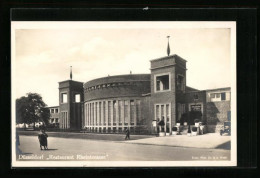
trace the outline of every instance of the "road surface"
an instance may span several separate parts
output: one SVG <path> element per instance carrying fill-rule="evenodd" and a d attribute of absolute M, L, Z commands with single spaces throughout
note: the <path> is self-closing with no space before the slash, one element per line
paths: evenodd
<path fill-rule="evenodd" d="M 126 143 L 129 141 L 112 141 L 81 139 L 66 138 L 50 137 L 48 139 L 48 146 L 49 150 L 40 150 L 39 144 L 37 136 L 20 136 L 20 144 L 19 149 L 21 150 L 21 154 L 17 154 L 17 161 L 36 161 L 40 160 L 47 161 L 62 161 L 66 160 L 81 161 L 92 161 L 90 160 L 99 161 L 167 161 L 198 161 L 196 160 L 205 161 L 213 160 L 220 161 L 225 161 L 230 160 L 230 150 L 216 149 L 187 148 L 166 146 L 150 145 L 134 144 Z"/>

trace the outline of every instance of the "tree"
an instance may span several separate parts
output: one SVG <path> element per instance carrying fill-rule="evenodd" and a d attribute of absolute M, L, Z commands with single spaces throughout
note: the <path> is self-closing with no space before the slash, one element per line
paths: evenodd
<path fill-rule="evenodd" d="M 25 123 L 29 124 L 33 123 L 33 127 L 35 130 L 35 122 L 42 121 L 46 123 L 49 123 L 45 121 L 49 118 L 49 115 L 46 113 L 49 112 L 47 108 L 44 108 L 47 106 L 42 99 L 42 98 L 39 94 L 35 93 L 27 93 L 26 96 L 22 96 L 21 98 L 17 99 L 16 100 L 16 123 Z"/>
<path fill-rule="evenodd" d="M 24 96 L 18 99 L 16 99 L 16 123 L 20 124 L 22 123 L 24 124 L 24 128 L 25 128 L 25 124 L 29 124 L 28 120 L 25 118 L 29 118 L 28 109 L 27 111 L 28 103 L 28 98 Z"/>
<path fill-rule="evenodd" d="M 41 109 L 40 118 L 42 122 L 43 120 L 43 123 L 47 126 L 49 124 L 50 112 L 48 108 L 45 107 Z"/>

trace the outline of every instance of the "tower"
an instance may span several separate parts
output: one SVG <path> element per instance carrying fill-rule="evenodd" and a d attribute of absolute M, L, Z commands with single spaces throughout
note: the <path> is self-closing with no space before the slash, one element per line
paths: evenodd
<path fill-rule="evenodd" d="M 83 102 L 83 83 L 81 82 L 73 81 L 72 78 L 72 72 L 70 72 L 70 80 L 59 82 L 59 94 L 60 120 L 60 125 L 60 129 L 65 129 L 76 130 L 81 129 L 82 121 L 82 116 L 83 108 L 82 110 Z"/>
<path fill-rule="evenodd" d="M 185 99 L 184 95 L 186 86 L 186 60 L 175 54 L 173 55 L 169 55 L 169 44 L 168 42 L 167 52 L 168 56 L 151 60 L 151 69 L 150 67 L 151 73 L 151 102 L 152 116 L 153 120 L 158 123 L 163 120 L 165 122 L 160 122 L 164 124 L 164 126 L 159 126 L 160 132 L 171 134 L 172 128 L 176 123 L 178 116 L 178 108 L 180 103 L 182 107 L 185 107 Z"/>

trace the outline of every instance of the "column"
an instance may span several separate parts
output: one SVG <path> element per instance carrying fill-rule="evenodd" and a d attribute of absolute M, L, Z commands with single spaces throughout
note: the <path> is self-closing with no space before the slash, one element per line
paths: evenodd
<path fill-rule="evenodd" d="M 173 127 L 172 123 L 171 110 L 171 103 L 169 103 L 169 117 L 170 125 L 169 123 L 170 127 L 170 134 L 172 134 L 172 127 Z"/>
<path fill-rule="evenodd" d="M 68 111 L 67 114 L 67 118 L 68 122 L 67 120 L 68 124 L 67 128 L 69 129 L 70 127 L 70 117 L 68 115 Z"/>
<path fill-rule="evenodd" d="M 92 103 L 94 104 L 93 108 L 94 106 L 94 130 L 96 131 L 97 126 L 96 128 L 97 124 L 97 103 L 96 102 Z"/>
<path fill-rule="evenodd" d="M 108 112 L 109 106 L 108 105 L 108 101 L 104 101 L 106 102 L 106 107 L 105 111 L 106 119 L 105 117 L 106 121 L 106 132 L 108 132 Z"/>
<path fill-rule="evenodd" d="M 89 116 L 88 120 L 89 124 L 89 130 L 92 130 L 90 129 L 91 127 L 91 103 L 88 103 Z"/>
<path fill-rule="evenodd" d="M 90 103 L 90 125 L 91 131 L 93 131 L 93 127 L 92 129 L 93 125 L 93 103 Z"/>
<path fill-rule="evenodd" d="M 135 134 L 136 119 L 137 121 L 136 116 L 137 118 L 136 105 L 137 103 L 135 99 L 134 101 L 133 110 L 135 111 L 133 112 L 134 118 L 134 128 L 133 129 L 135 130 L 133 130 Z"/>
<path fill-rule="evenodd" d="M 99 133 L 99 126 L 100 128 L 99 124 L 100 125 L 99 121 L 100 117 L 100 113 L 98 112 L 100 112 L 99 107 L 99 102 L 96 103 L 97 110 L 96 108 L 97 114 L 97 125 L 96 123 L 97 127 Z"/>
<path fill-rule="evenodd" d="M 113 133 L 113 113 L 114 105 L 113 100 L 110 101 L 111 105 L 111 109 L 110 111 L 111 117 L 111 130 Z"/>
<path fill-rule="evenodd" d="M 61 128 L 64 129 L 63 125 L 64 121 L 64 115 L 63 117 L 64 112 L 61 112 Z"/>
<path fill-rule="evenodd" d="M 116 129 L 117 133 L 119 129 L 119 102 L 120 101 L 116 100 Z"/>
<path fill-rule="evenodd" d="M 60 119 L 60 128 L 63 129 L 63 124 L 62 126 L 63 122 L 63 117 L 62 116 L 63 112 L 61 112 Z"/>
<path fill-rule="evenodd" d="M 87 127 L 89 131 L 90 122 L 89 124 L 89 117 L 90 113 L 89 108 L 89 103 L 87 103 Z"/>
<path fill-rule="evenodd" d="M 159 119 L 161 122 L 162 117 L 161 119 L 161 105 L 159 105 Z M 161 126 L 159 126 L 159 132 L 161 132 Z"/>
<path fill-rule="evenodd" d="M 128 109 L 127 107 L 128 113 L 128 117 L 127 115 L 128 119 L 128 125 L 130 129 L 131 121 L 131 117 L 130 119 L 131 112 L 130 114 L 131 111 L 130 106 L 131 108 L 131 103 L 129 99 L 128 102 Z"/>
<path fill-rule="evenodd" d="M 85 113 L 84 118 L 84 126 L 83 124 L 84 127 L 87 126 L 88 122 L 87 124 L 87 117 L 88 113 L 87 108 L 87 103 L 85 103 L 84 106 Z"/>
<path fill-rule="evenodd" d="M 67 124 L 66 117 L 66 112 L 64 112 L 64 129 L 66 129 L 66 122 Z"/>
<path fill-rule="evenodd" d="M 87 105 L 87 126 L 89 129 L 89 104 L 87 103 L 86 107 Z"/>
<path fill-rule="evenodd" d="M 121 111 L 121 115 L 122 119 L 121 117 L 122 123 L 122 131 L 124 131 L 125 123 L 124 125 L 125 121 L 124 116 L 125 118 L 124 114 L 125 102 L 125 100 L 122 100 Z"/>
<path fill-rule="evenodd" d="M 137 116 L 137 112 L 136 111 L 137 103 L 135 99 L 134 101 L 134 106 L 133 104 L 134 110 L 134 114 L 133 112 L 134 116 L 134 126 L 136 126 Z"/>
<path fill-rule="evenodd" d="M 166 134 L 166 129 L 167 119 L 166 106 L 166 104 L 164 104 L 164 119 L 165 117 L 164 123 L 165 121 L 164 130 Z"/>
<path fill-rule="evenodd" d="M 103 101 L 101 101 L 101 132 L 103 132 L 104 120 L 104 114 Z"/>

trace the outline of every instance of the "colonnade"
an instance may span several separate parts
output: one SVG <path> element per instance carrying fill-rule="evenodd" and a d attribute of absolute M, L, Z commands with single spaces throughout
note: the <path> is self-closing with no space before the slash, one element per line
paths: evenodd
<path fill-rule="evenodd" d="M 86 129 L 91 132 L 103 132 L 107 133 L 114 132 L 123 132 L 127 128 L 134 128 L 137 124 L 141 117 L 141 104 L 139 99 L 119 99 L 121 100 L 115 99 L 117 100 L 99 100 L 86 102 L 84 105 L 84 117 L 83 124 Z"/>

